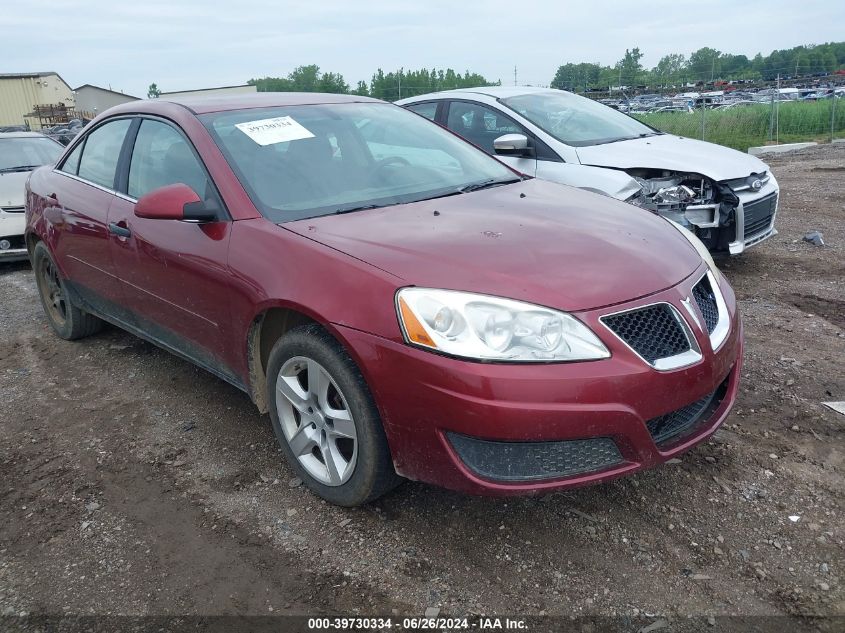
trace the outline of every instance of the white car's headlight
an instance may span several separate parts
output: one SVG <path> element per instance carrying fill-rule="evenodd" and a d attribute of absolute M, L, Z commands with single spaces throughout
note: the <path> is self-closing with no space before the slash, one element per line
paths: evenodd
<path fill-rule="evenodd" d="M 721 273 L 716 265 L 712 256 L 706 247 L 696 235 L 676 222 L 667 219 L 667 221 L 682 234 L 696 250 L 712 272 L 718 282 L 721 278 Z"/>
<path fill-rule="evenodd" d="M 472 359 L 519 362 L 547 362 L 603 359 L 610 356 L 609 351 L 592 331 L 571 315 L 544 307 L 513 300 L 465 292 L 410 287 L 399 290 L 396 297 L 398 317 L 406 340 L 410 344 L 456 356 Z"/>

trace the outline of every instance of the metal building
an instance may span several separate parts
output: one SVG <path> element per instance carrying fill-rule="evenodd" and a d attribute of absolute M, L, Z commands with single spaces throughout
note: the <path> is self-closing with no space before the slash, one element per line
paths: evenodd
<path fill-rule="evenodd" d="M 38 107 L 53 106 L 69 109 L 74 109 L 74 98 L 73 91 L 57 72 L 45 72 L 0 74 L 0 126 L 16 126 L 29 124 L 32 129 L 40 129 L 40 118 L 31 116 Z"/>
<path fill-rule="evenodd" d="M 140 99 L 134 96 L 89 84 L 85 84 L 74 89 L 75 97 L 76 110 L 81 112 L 91 114 L 85 118 L 92 118 L 113 106 Z"/>

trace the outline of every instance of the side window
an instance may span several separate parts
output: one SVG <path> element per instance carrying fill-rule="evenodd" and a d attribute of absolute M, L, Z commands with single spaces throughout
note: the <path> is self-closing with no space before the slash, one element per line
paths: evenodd
<path fill-rule="evenodd" d="M 178 131 L 168 124 L 156 120 L 144 119 L 141 124 L 135 142 L 132 154 L 128 179 L 128 195 L 136 199 L 151 191 L 170 184 L 182 183 L 188 185 L 202 198 L 206 197 L 208 184 L 206 174 L 187 141 Z"/>
<path fill-rule="evenodd" d="M 80 142 L 64 162 L 60 170 L 67 173 L 75 175 L 78 173 L 78 170 L 80 158 L 84 144 L 84 140 Z"/>
<path fill-rule="evenodd" d="M 426 103 L 421 103 L 408 105 L 406 108 L 421 115 L 430 120 L 434 121 L 436 116 L 438 102 L 428 102 Z"/>
<path fill-rule="evenodd" d="M 494 154 L 493 141 L 500 136 L 511 133 L 528 134 L 524 128 L 502 113 L 477 103 L 452 101 L 449 106 L 447 122 L 447 127 L 464 138 L 475 144 L 490 154 Z"/>
<path fill-rule="evenodd" d="M 120 153 L 125 136 L 131 123 L 131 119 L 120 119 L 100 126 L 87 136 L 78 167 L 78 173 L 80 177 L 109 189 L 115 189 L 115 175 Z"/>

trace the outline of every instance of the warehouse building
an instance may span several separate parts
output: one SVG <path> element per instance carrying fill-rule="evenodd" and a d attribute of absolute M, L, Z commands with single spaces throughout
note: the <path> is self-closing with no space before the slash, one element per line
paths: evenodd
<path fill-rule="evenodd" d="M 53 106 L 57 109 L 73 110 L 75 105 L 73 91 L 57 72 L 45 72 L 0 74 L 0 126 L 17 126 L 29 124 L 32 129 L 40 129 L 41 123 L 38 116 L 32 116 L 36 110 Z"/>
<path fill-rule="evenodd" d="M 90 84 L 85 84 L 74 89 L 76 110 L 95 116 L 111 107 L 132 101 L 138 100 L 140 98 Z"/>

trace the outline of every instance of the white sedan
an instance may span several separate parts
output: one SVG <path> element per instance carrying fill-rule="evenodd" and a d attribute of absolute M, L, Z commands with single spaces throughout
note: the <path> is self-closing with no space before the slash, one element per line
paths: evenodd
<path fill-rule="evenodd" d="M 565 91 L 522 87 L 484 87 L 427 94 L 402 100 L 397 103 L 444 126 L 525 174 L 601 193 L 649 209 L 693 231 L 712 252 L 735 255 L 773 235 L 779 192 L 778 184 L 767 165 L 755 157 L 719 145 L 663 133 L 612 108 Z"/>
<path fill-rule="evenodd" d="M 0 261 L 25 260 L 28 256 L 24 241 L 25 218 L 24 209 L 25 183 L 31 172 L 41 165 L 54 163 L 61 154 L 64 148 L 61 144 L 41 134 L 32 132 L 0 132 Z"/>

